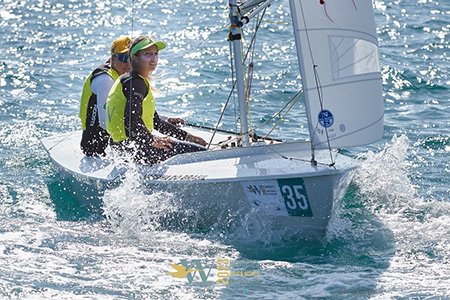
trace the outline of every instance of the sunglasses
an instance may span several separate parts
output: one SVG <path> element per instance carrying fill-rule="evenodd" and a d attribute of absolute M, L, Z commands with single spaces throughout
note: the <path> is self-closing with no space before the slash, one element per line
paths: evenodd
<path fill-rule="evenodd" d="M 129 58 L 129 57 L 128 53 L 117 53 L 119 54 L 114 54 L 114 56 L 118 58 L 120 62 L 124 63 L 128 62 Z"/>

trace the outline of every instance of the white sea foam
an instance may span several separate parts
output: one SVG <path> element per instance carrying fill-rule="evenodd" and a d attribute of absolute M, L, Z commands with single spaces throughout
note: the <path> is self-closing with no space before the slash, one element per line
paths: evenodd
<path fill-rule="evenodd" d="M 403 135 L 398 137 L 394 136 L 381 152 L 375 153 L 370 152 L 364 155 L 364 161 L 354 176 L 354 182 L 357 186 L 357 193 L 353 200 L 356 207 L 342 208 L 338 217 L 331 226 L 341 227 L 340 234 L 345 233 L 344 238 L 353 240 L 355 244 L 360 240 L 371 241 L 373 250 L 381 249 L 386 257 L 379 257 L 380 260 L 390 259 L 386 254 L 391 252 L 393 256 L 390 260 L 389 270 L 382 275 L 377 285 L 381 295 L 385 289 L 393 297 L 404 296 L 406 291 L 423 291 L 423 294 L 450 295 L 447 288 L 450 283 L 450 219 L 450 203 L 442 201 L 422 199 L 418 193 L 409 176 L 411 160 L 408 156 L 409 152 L 409 141 L 407 136 Z M 333 238 L 339 237 L 335 230 Z M 409 296 L 419 295 L 413 293 Z"/>
<path fill-rule="evenodd" d="M 355 172 L 353 179 L 348 192 L 352 194 L 349 198 L 344 198 L 344 202 L 337 213 L 333 215 L 328 226 L 327 237 L 327 241 L 331 241 L 335 239 L 362 237 L 369 233 L 374 234 L 380 233 L 380 227 L 377 219 L 369 217 L 374 216 L 381 211 L 390 214 L 395 214 L 404 209 L 406 204 L 415 199 L 416 195 L 415 189 L 408 177 L 408 171 L 409 163 L 406 158 L 409 141 L 407 136 L 394 136 L 389 144 L 388 142 L 382 151 L 378 152 L 366 152 L 360 154 L 361 165 Z M 361 222 L 361 218 L 367 222 L 362 226 L 358 226 L 354 221 Z"/>
<path fill-rule="evenodd" d="M 126 176 L 118 187 L 111 190 L 107 190 L 103 198 L 103 207 L 105 215 L 113 227 L 117 228 L 121 233 L 127 236 L 138 237 L 142 232 L 149 231 L 153 231 L 157 230 L 159 226 L 158 222 L 158 218 L 167 208 L 163 202 L 171 196 L 165 193 L 149 195 L 145 193 L 142 187 L 140 177 L 136 165 L 132 163 L 121 162 L 121 167 L 127 168 Z"/>
<path fill-rule="evenodd" d="M 407 153 L 409 142 L 407 136 L 403 135 L 399 137 L 394 136 L 390 144 L 386 144 L 384 149 L 378 153 L 368 152 L 361 157 L 365 159 L 361 167 L 357 169 L 354 180 L 358 183 L 359 194 L 364 196 L 365 203 L 372 211 L 381 210 L 392 213 L 398 212 L 404 208 L 406 204 L 413 200 L 417 197 L 415 188 L 408 177 L 408 168 L 411 164 L 407 159 Z"/>

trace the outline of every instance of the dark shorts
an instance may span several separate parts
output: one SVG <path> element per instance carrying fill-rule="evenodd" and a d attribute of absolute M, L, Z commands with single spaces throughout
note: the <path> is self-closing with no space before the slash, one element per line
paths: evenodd
<path fill-rule="evenodd" d="M 165 160 L 178 154 L 194 152 L 202 151 L 206 151 L 206 148 L 196 144 L 186 142 L 178 141 L 174 141 L 173 148 L 169 150 L 167 150 L 156 148 L 146 143 L 142 143 L 125 141 L 120 143 L 114 143 L 113 148 L 119 151 L 124 151 L 130 154 L 135 162 L 142 164 L 150 165 L 161 162 Z"/>
<path fill-rule="evenodd" d="M 82 152 L 87 156 L 95 156 L 99 155 L 104 156 L 105 154 L 105 150 L 109 144 L 110 137 L 108 133 L 103 128 L 99 127 L 92 127 L 94 128 L 89 128 L 83 131 L 82 138 L 80 145 Z"/>

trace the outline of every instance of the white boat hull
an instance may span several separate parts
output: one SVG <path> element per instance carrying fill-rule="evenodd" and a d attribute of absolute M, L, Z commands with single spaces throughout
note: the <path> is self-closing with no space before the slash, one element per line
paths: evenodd
<path fill-rule="evenodd" d="M 198 183 L 176 182 L 159 183 L 147 182 L 148 191 L 168 192 L 180 203 L 179 208 L 197 211 L 195 215 L 197 228 L 210 228 L 219 224 L 226 224 L 226 226 L 246 226 L 249 217 L 262 220 L 261 226 L 266 227 L 270 226 L 270 230 L 282 231 L 284 237 L 318 238 L 324 236 L 331 216 L 340 205 L 343 195 L 342 191 L 347 187 L 351 177 L 351 172 L 301 178 L 284 178 L 286 182 L 303 180 L 308 198 L 308 209 L 300 209 L 299 204 L 293 204 L 277 194 L 272 196 L 258 195 L 254 193 L 250 197 L 247 187 L 252 186 L 260 187 L 269 185 L 272 190 L 279 188 L 278 180 L 263 179 L 258 181 L 231 181 Z M 288 205 L 294 209 L 287 209 Z"/>
<path fill-rule="evenodd" d="M 337 154 L 335 166 L 321 165 L 314 166 L 309 162 L 310 152 L 308 143 L 294 142 L 243 148 L 226 149 L 185 154 L 176 156 L 159 165 L 140 167 L 139 171 L 143 185 L 148 193 L 159 192 L 170 192 L 176 201 L 181 214 L 183 210 L 195 211 L 196 224 L 200 228 L 210 228 L 220 223 L 229 226 L 247 226 L 250 234 L 254 224 L 249 224 L 250 220 L 261 220 L 265 229 L 281 231 L 285 237 L 320 238 L 324 236 L 330 219 L 334 212 L 338 208 L 350 180 L 352 172 L 356 165 L 353 159 Z M 90 205 L 98 191 L 115 186 L 126 173 L 126 169 L 107 158 L 89 158 L 84 156 L 79 149 L 80 132 L 42 139 L 42 143 L 55 163 L 66 173 L 74 177 L 74 187 L 84 205 Z M 331 154 L 326 151 L 316 153 L 318 161 L 324 161 Z M 224 139 L 223 135 L 215 139 Z"/>

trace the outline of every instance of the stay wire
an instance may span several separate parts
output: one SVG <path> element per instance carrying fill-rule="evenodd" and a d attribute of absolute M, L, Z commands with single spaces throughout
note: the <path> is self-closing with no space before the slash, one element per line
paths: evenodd
<path fill-rule="evenodd" d="M 207 148 L 211 146 L 215 135 L 229 103 L 230 99 L 234 94 L 234 89 L 237 83 L 234 79 L 233 57 L 232 52 L 232 48 L 231 41 L 229 41 L 230 59 L 230 66 L 232 77 L 233 86 L 230 91 L 221 114 L 214 128 L 213 134 L 211 138 Z M 264 19 L 266 9 L 264 9 L 262 13 L 260 18 L 257 18 L 258 23 L 257 21 L 254 31 L 250 44 L 246 52 L 243 61 L 244 64 L 247 59 L 251 50 L 253 50 L 252 54 L 254 54 L 254 51 L 256 43 L 256 36 L 259 29 Z M 280 111 L 275 114 L 269 119 L 252 130 L 260 128 L 281 114 L 281 112 L 299 96 L 303 94 L 303 90 L 301 90 L 295 94 Z M 286 115 L 295 103 L 294 102 L 282 118 Z M 270 134 L 269 132 L 264 138 L 268 139 Z M 250 129 L 248 132 L 242 134 L 250 134 Z M 235 111 L 235 120 L 236 118 L 236 109 Z M 254 56 L 250 59 L 253 61 Z M 274 127 L 270 130 L 273 131 Z M 236 132 L 238 131 L 236 127 Z"/>
<path fill-rule="evenodd" d="M 323 93 L 322 86 L 320 82 L 320 79 L 318 75 L 316 67 L 318 66 L 316 64 L 314 67 L 314 72 L 315 78 L 318 94 L 320 104 L 321 108 L 321 111 L 323 111 Z M 327 143 L 329 151 L 331 163 L 331 165 L 334 165 L 335 164 L 334 159 L 332 153 L 331 147 L 328 130 L 327 131 L 327 127 L 325 127 L 325 132 L 327 139 Z M 317 129 L 318 125 L 318 123 L 316 126 Z"/>
<path fill-rule="evenodd" d="M 248 65 L 247 81 L 246 102 L 250 126 L 249 132 L 254 132 L 253 127 L 250 111 L 250 98 L 251 92 L 252 82 L 254 71 L 254 59 L 255 55 L 256 41 L 257 33 L 259 29 L 265 13 L 267 9 L 264 9 L 261 18 L 255 19 L 253 20 L 254 26 L 254 32 L 247 52 L 244 58 L 243 64 L 245 63 L 250 52 L 250 61 Z"/>
<path fill-rule="evenodd" d="M 265 138 L 269 137 L 269 136 L 281 121 L 283 121 L 285 117 L 293 107 L 296 103 L 296 101 L 290 101 L 287 103 L 291 102 L 291 104 L 287 110 L 283 115 L 283 116 L 279 118 L 273 126 L 271 130 L 269 131 L 265 137 Z M 281 114 L 281 111 L 278 113 Z M 295 97 L 291 99 L 295 99 Z"/>
<path fill-rule="evenodd" d="M 128 123 L 128 133 L 131 138 L 132 128 L 132 116 L 133 108 L 132 110 L 133 99 L 133 95 L 132 91 L 133 87 L 132 83 L 133 79 L 133 70 L 131 52 L 131 48 L 130 51 L 130 55 L 129 57 L 131 66 L 130 73 L 129 93 L 130 97 Z M 135 0 L 132 0 L 131 13 L 131 39 L 134 32 L 134 14 Z"/>
<path fill-rule="evenodd" d="M 301 8 L 303 24 L 305 25 L 305 33 L 306 35 L 308 48 L 312 64 L 313 64 L 313 70 L 317 89 L 320 107 L 323 112 L 323 97 L 322 88 L 317 70 L 318 65 L 315 63 L 309 35 L 309 31 L 306 25 L 306 20 L 304 15 L 304 11 L 301 0 L 299 4 Z M 327 127 L 325 127 L 325 131 L 327 139 L 328 148 L 330 153 L 331 161 L 331 165 L 335 164 L 332 154 L 332 151 L 329 138 L 328 131 Z M 314 142 L 314 134 L 311 138 L 312 161 L 313 163 L 317 163 L 314 157 L 314 149 L 315 151 Z M 318 126 L 318 123 L 316 123 L 316 130 Z"/>
<path fill-rule="evenodd" d="M 217 120 L 216 125 L 214 128 L 213 134 L 211 138 L 207 148 L 209 149 L 212 144 L 215 135 L 221 122 L 230 100 L 234 93 L 233 93 L 237 83 L 234 78 L 233 58 L 231 41 L 229 41 L 230 59 L 230 66 L 232 78 L 233 85 L 230 91 L 218 121 Z M 264 9 L 259 18 L 256 18 L 257 21 L 254 31 L 253 35 L 244 57 L 243 62 L 244 63 L 246 62 L 249 55 L 251 52 L 251 60 L 253 63 L 254 55 L 254 51 L 256 43 L 256 39 L 257 33 L 264 19 L 265 14 L 267 9 Z M 295 94 L 280 111 L 275 114 L 268 120 L 253 129 L 254 130 L 261 127 L 280 115 L 283 110 L 289 105 L 291 105 L 287 111 L 283 116 L 280 121 L 275 124 L 274 127 L 283 119 L 293 106 L 297 97 L 302 95 L 303 91 L 301 90 Z M 264 138 L 269 138 L 270 133 L 275 128 L 272 128 L 270 132 Z M 242 134 L 250 134 L 250 129 L 249 131 Z M 236 109 L 235 112 L 235 120 L 236 118 Z M 236 132 L 238 131 L 236 126 Z"/>
<path fill-rule="evenodd" d="M 255 129 L 255 130 L 260 128 L 264 126 L 264 125 L 278 117 L 285 110 L 289 105 L 289 107 L 282 117 L 277 122 L 272 128 L 270 132 L 267 135 L 263 136 L 259 136 L 254 133 L 253 132 L 252 138 L 257 139 L 261 138 L 264 140 L 273 140 L 282 142 L 281 141 L 281 140 L 274 139 L 269 137 L 271 131 L 276 127 L 279 122 L 281 122 L 294 105 L 296 104 L 303 94 L 303 90 L 299 90 L 293 97 L 276 113 L 270 118 L 253 129 Z M 209 129 L 213 129 L 214 131 L 214 135 L 216 131 L 222 131 L 222 130 L 215 128 L 206 128 Z M 237 138 L 236 138 L 226 141 L 228 142 L 232 142 L 237 141 Z M 227 132 L 237 135 L 239 134 L 236 132 Z M 246 132 L 243 134 L 248 134 L 251 132 Z M 211 145 L 214 145 L 211 143 L 210 141 Z"/>

